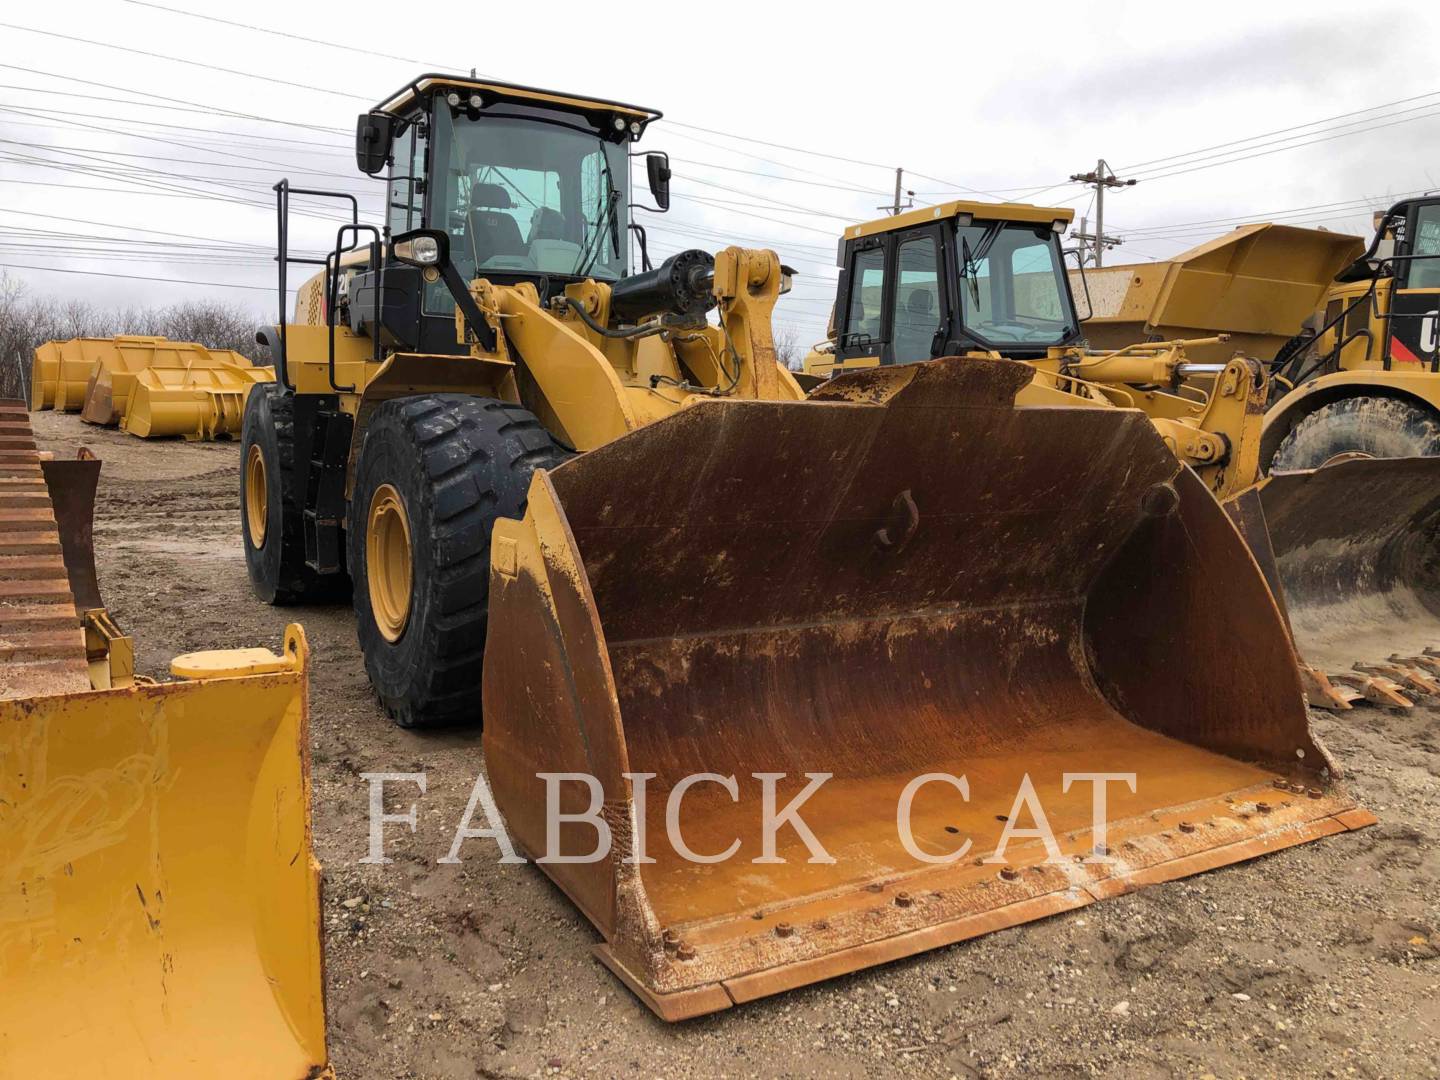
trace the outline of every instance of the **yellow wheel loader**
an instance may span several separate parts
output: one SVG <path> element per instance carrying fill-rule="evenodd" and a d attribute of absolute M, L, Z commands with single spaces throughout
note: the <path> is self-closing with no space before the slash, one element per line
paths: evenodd
<path fill-rule="evenodd" d="M 245 551 L 256 591 L 269 602 L 301 602 L 350 587 L 368 674 L 397 723 L 481 722 L 488 779 L 516 847 L 533 857 L 603 934 L 597 955 L 663 1018 L 685 1018 L 1367 823 L 1311 734 L 1285 624 L 1235 527 L 1139 410 L 1022 404 L 1030 369 L 984 358 L 887 367 L 832 380 L 808 398 L 774 357 L 770 313 L 789 276 L 772 251 L 685 252 L 649 268 L 640 228 L 629 222 L 628 154 L 657 112 L 595 99 L 433 74 L 414 81 L 359 119 L 356 156 L 363 172 L 390 174 L 385 227 L 344 220 L 322 273 L 299 290 L 296 321 L 265 328 L 278 375 L 247 407 L 241 491 Z M 1114 812 L 1094 821 L 1095 774 L 1134 779 L 1110 792 Z M 669 201 L 665 155 L 647 154 L 645 167 L 660 208 Z M 303 192 L 279 183 L 283 299 L 287 200 Z M 803 830 L 780 811 L 804 795 Z M 1022 832 L 1037 809 L 1054 830 Z M 632 234 L 644 269 L 628 270 Z"/>
<path fill-rule="evenodd" d="M 1440 487 L 1440 196 L 1402 200 L 1380 215 L 1372 242 L 1329 232 L 1261 224 L 1246 226 L 1164 263 L 1087 272 L 1099 317 L 1086 324 L 1091 335 L 1109 339 L 1123 332 L 1165 333 L 1178 326 L 1197 334 L 1229 334 L 1251 346 L 1273 373 L 1260 450 L 1260 465 L 1269 476 L 1260 492 L 1297 640 L 1307 660 L 1378 704 L 1403 705 L 1407 695 L 1434 695 L 1436 664 L 1427 650 L 1440 647 L 1440 587 L 1432 538 L 1440 527 L 1440 505 L 1432 495 Z M 1417 458 L 1400 465 L 1373 459 Z"/>
<path fill-rule="evenodd" d="M 329 1074 L 326 1055 L 319 906 L 319 868 L 311 855 L 305 638 L 299 626 L 288 627 L 280 656 L 260 648 L 189 654 L 171 662 L 177 681 L 158 683 L 134 674 L 132 646 L 101 605 L 93 558 L 91 518 L 100 462 L 87 454 L 74 461 L 48 460 L 36 449 L 23 402 L 0 401 L 0 987 L 0 1077 L 317 1077 Z"/>

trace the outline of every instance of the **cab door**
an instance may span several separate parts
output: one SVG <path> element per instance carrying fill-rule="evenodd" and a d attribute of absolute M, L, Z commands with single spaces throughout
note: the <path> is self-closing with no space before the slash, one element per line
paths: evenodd
<path fill-rule="evenodd" d="M 887 320 L 890 330 L 882 363 L 908 363 L 933 359 L 947 354 L 951 333 L 947 295 L 943 235 L 939 225 L 932 225 L 893 234 L 893 285 L 887 299 Z"/>

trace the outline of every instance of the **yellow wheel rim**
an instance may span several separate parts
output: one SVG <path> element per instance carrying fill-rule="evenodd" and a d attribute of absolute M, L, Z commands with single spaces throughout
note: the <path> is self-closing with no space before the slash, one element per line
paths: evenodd
<path fill-rule="evenodd" d="M 382 484 L 375 491 L 368 511 L 366 543 L 366 570 L 371 608 L 376 626 L 388 641 L 397 641 L 404 633 L 410 611 L 412 587 L 412 555 L 408 518 L 403 500 L 396 489 L 388 484 Z"/>
<path fill-rule="evenodd" d="M 265 542 L 268 522 L 268 494 L 265 462 L 259 445 L 253 443 L 247 453 L 244 471 L 244 493 L 248 536 L 253 548 L 258 549 L 263 548 Z"/>

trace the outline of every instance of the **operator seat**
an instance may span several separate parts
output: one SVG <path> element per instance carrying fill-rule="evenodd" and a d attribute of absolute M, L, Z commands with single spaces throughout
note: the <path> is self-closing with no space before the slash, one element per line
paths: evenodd
<path fill-rule="evenodd" d="M 498 256 L 524 256 L 527 250 L 518 225 L 510 214 L 501 212 L 512 208 L 513 204 L 506 190 L 500 184 L 478 183 L 472 187 L 467 227 L 470 251 L 477 269 L 484 267 L 489 260 Z"/>
<path fill-rule="evenodd" d="M 933 311 L 933 298 L 931 293 L 923 288 L 915 288 L 908 295 L 903 313 L 897 313 L 894 337 L 895 362 L 904 363 L 929 359 L 935 331 L 937 326 Z"/>

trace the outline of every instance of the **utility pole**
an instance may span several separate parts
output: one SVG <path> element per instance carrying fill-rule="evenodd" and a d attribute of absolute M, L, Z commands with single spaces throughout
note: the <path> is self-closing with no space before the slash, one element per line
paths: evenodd
<path fill-rule="evenodd" d="M 1087 228 L 1089 218 L 1082 216 L 1080 220 L 1078 229 L 1073 229 L 1069 235 L 1071 239 L 1078 241 L 1081 246 L 1078 250 L 1081 267 L 1087 262 L 1094 263 L 1096 244 L 1099 238 L 1097 234 L 1089 232 Z M 1113 247 L 1123 242 L 1119 237 L 1105 237 L 1105 247 Z"/>
<path fill-rule="evenodd" d="M 1072 174 L 1070 179 L 1095 188 L 1097 221 L 1093 236 L 1087 235 L 1082 239 L 1093 241 L 1093 263 L 1097 268 L 1103 266 L 1103 252 L 1106 247 L 1113 247 L 1123 242 L 1121 238 L 1108 236 L 1103 231 L 1105 189 L 1135 186 L 1136 179 L 1120 180 L 1104 159 L 1099 159 L 1095 170 L 1082 174 Z"/>
<path fill-rule="evenodd" d="M 903 190 L 903 168 L 896 167 L 896 171 L 893 205 L 876 207 L 878 209 L 887 211 L 893 215 L 899 215 L 902 211 L 913 207 L 914 190 Z M 902 206 L 902 189 L 907 201 Z"/>

